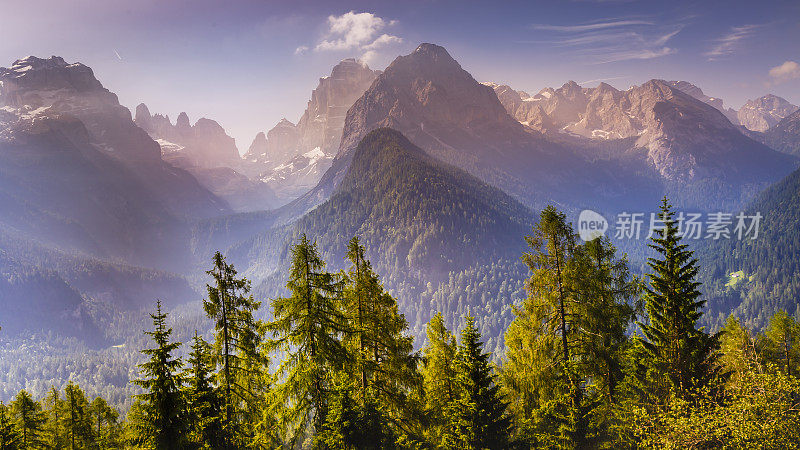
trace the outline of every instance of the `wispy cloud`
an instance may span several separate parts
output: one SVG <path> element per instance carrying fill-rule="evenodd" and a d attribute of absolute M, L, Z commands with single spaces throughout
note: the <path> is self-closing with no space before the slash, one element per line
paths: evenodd
<path fill-rule="evenodd" d="M 312 49 L 317 52 L 336 51 L 357 51 L 362 53 L 361 59 L 367 62 L 375 57 L 380 49 L 387 46 L 403 42 L 402 38 L 395 35 L 381 32 L 386 28 L 394 26 L 397 22 L 379 17 L 372 13 L 351 11 L 338 16 L 332 15 L 327 18 L 327 30 L 324 36 Z M 295 49 L 295 54 L 303 54 L 310 50 L 309 46 L 301 45 Z"/>
<path fill-rule="evenodd" d="M 615 76 L 613 77 L 601 78 L 584 81 L 578 82 L 579 85 L 590 84 L 598 82 L 603 82 L 617 80 L 630 78 L 630 76 Z"/>
<path fill-rule="evenodd" d="M 652 22 L 640 20 L 617 20 L 615 21 L 602 21 L 597 23 L 593 23 L 578 25 L 558 25 L 536 24 L 532 25 L 532 28 L 539 30 L 565 32 L 581 32 L 590 31 L 634 25 L 652 25 Z"/>
<path fill-rule="evenodd" d="M 739 48 L 743 41 L 753 36 L 757 30 L 761 27 L 761 25 L 751 24 L 731 28 L 729 32 L 723 36 L 713 41 L 714 44 L 710 50 L 705 53 L 709 60 L 716 60 L 731 55 Z"/>
<path fill-rule="evenodd" d="M 657 58 L 676 53 L 676 49 L 666 44 L 682 31 L 683 25 L 679 24 L 656 25 L 657 21 L 640 17 L 607 19 L 585 23 L 569 25 L 535 24 L 530 27 L 535 30 L 555 33 L 557 38 L 546 41 L 528 41 L 528 43 L 539 43 L 574 48 L 573 53 L 591 63 L 607 63 L 630 60 L 640 60 Z"/>

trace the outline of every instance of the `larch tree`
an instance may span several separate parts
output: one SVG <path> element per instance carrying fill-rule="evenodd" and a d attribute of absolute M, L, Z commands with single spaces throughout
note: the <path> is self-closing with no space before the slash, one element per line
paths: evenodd
<path fill-rule="evenodd" d="M 455 337 L 446 327 L 441 313 L 436 313 L 428 323 L 426 332 L 427 342 L 423 350 L 423 361 L 421 370 L 423 379 L 423 393 L 426 415 L 428 420 L 427 433 L 427 440 L 431 443 L 441 443 L 448 421 L 445 412 L 447 408 L 459 395 L 456 385 L 456 372 L 455 359 L 457 352 L 457 345 Z"/>
<path fill-rule="evenodd" d="M 27 391 L 23 390 L 18 393 L 11 405 L 11 409 L 16 423 L 19 434 L 19 443 L 22 448 L 37 448 L 43 444 L 43 434 L 46 418 L 41 409 L 41 405 L 33 399 Z"/>
<path fill-rule="evenodd" d="M 413 351 L 413 337 L 406 334 L 407 324 L 405 318 L 398 310 L 397 301 L 386 292 L 365 256 L 365 249 L 354 236 L 348 246 L 347 257 L 351 264 L 344 290 L 344 311 L 350 322 L 349 331 L 344 334 L 344 342 L 355 364 L 354 371 L 359 373 L 360 383 L 359 395 L 360 407 L 366 407 L 371 399 L 384 407 L 387 415 L 399 426 L 408 421 L 403 421 L 409 410 L 408 393 L 422 382 L 417 371 L 418 358 Z"/>
<path fill-rule="evenodd" d="M 290 296 L 273 299 L 273 320 L 265 325 L 272 338 L 268 343 L 269 350 L 282 353 L 283 359 L 277 370 L 278 380 L 274 390 L 275 406 L 280 412 L 282 427 L 287 430 L 289 441 L 294 442 L 303 437 L 303 430 L 322 430 L 327 413 L 331 374 L 343 368 L 348 358 L 348 354 L 341 341 L 343 333 L 349 330 L 348 320 L 342 310 L 343 279 L 340 275 L 326 272 L 324 262 L 319 255 L 315 244 L 302 234 L 297 244 L 292 247 L 292 261 L 287 286 Z"/>
<path fill-rule="evenodd" d="M 245 278 L 237 278 L 237 272 L 233 266 L 227 263 L 220 252 L 216 252 L 213 258 L 214 267 L 206 273 L 214 278 L 214 285 L 207 285 L 208 295 L 203 304 L 207 316 L 214 320 L 216 335 L 214 346 L 215 358 L 219 368 L 217 383 L 221 390 L 224 435 L 227 445 L 235 445 L 239 439 L 252 440 L 253 436 L 249 425 L 255 422 L 252 412 L 261 399 L 263 392 L 259 389 L 255 389 L 255 380 L 261 377 L 267 364 L 259 349 L 263 336 L 261 321 L 255 320 L 253 314 L 260 306 L 260 302 L 254 300 L 250 293 L 250 282 Z"/>

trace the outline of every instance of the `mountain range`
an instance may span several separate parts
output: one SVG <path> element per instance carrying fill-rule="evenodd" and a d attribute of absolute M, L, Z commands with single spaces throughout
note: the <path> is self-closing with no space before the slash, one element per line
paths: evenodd
<path fill-rule="evenodd" d="M 131 340 L 117 325 L 150 307 L 156 296 L 180 312 L 181 321 L 195 320 L 210 254 L 219 249 L 252 281 L 257 298 L 265 300 L 283 292 L 290 246 L 303 232 L 316 241 L 331 270 L 343 269 L 346 242 L 359 235 L 375 268 L 399 302 L 415 336 L 421 340 L 430 314 L 441 310 L 451 328 L 466 311 L 474 313 L 491 350 L 501 348 L 501 332 L 513 317 L 512 304 L 524 295 L 525 267 L 518 261 L 539 209 L 551 203 L 572 216 L 585 207 L 601 212 L 650 211 L 665 192 L 680 209 L 707 211 L 769 211 L 781 220 L 769 222 L 763 242 L 704 248 L 703 258 L 716 269 L 704 275 L 715 316 L 738 310 L 757 322 L 765 312 L 797 302 L 792 273 L 777 269 L 796 254 L 785 227 L 795 222 L 797 165 L 800 145 L 800 113 L 776 97 L 752 102 L 736 112 L 690 83 L 654 79 L 623 91 L 604 83 L 589 89 L 572 82 L 531 95 L 504 85 L 477 82 L 442 46 L 423 44 L 379 72 L 352 58 L 339 62 L 313 91 L 306 110 L 296 124 L 284 119 L 267 132 L 258 134 L 243 157 L 221 124 L 204 117 L 194 123 L 182 112 L 176 122 L 139 104 L 134 117 L 85 65 L 58 58 L 25 58 L 0 71 L 0 302 L 9 316 L 0 316 L 3 336 L 19 336 L 42 331 L 79 338 L 98 348 Z M 744 271 L 751 281 L 734 294 L 727 290 L 731 272 Z M 769 285 L 788 293 L 788 303 L 780 305 L 758 287 Z"/>

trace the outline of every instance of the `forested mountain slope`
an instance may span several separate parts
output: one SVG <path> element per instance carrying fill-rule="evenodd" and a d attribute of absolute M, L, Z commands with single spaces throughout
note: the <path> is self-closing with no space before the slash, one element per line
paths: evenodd
<path fill-rule="evenodd" d="M 731 312 L 758 328 L 765 326 L 768 320 L 777 310 L 782 309 L 792 315 L 800 314 L 800 231 L 800 169 L 764 191 L 743 211 L 747 215 L 754 215 L 760 212 L 762 216 L 757 239 L 706 241 L 698 254 L 703 268 L 702 277 L 708 297 L 708 318 L 714 326 L 721 325 Z"/>
<path fill-rule="evenodd" d="M 388 287 L 397 297 L 415 335 L 421 336 L 424 325 L 435 311 L 444 312 L 448 324 L 455 324 L 468 309 L 481 319 L 481 329 L 490 338 L 490 345 L 496 345 L 503 329 L 511 318 L 510 303 L 523 295 L 522 284 L 526 271 L 519 259 L 525 247 L 522 236 L 529 233 L 535 217 L 528 209 L 508 195 L 459 169 L 436 160 L 411 143 L 397 131 L 383 128 L 367 134 L 356 148 L 350 168 L 330 199 L 292 225 L 263 234 L 235 245 L 228 254 L 238 267 L 247 267 L 247 275 L 260 283 L 256 292 L 264 299 L 281 292 L 288 267 L 288 247 L 303 233 L 316 241 L 330 267 L 336 269 L 344 267 L 345 247 L 351 237 L 358 236 L 367 250 L 367 255 Z"/>

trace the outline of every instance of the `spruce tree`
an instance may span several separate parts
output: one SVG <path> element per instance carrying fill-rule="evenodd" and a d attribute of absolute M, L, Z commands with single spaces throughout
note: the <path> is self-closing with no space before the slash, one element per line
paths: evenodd
<path fill-rule="evenodd" d="M 273 337 L 269 342 L 269 350 L 282 352 L 283 359 L 277 370 L 278 382 L 275 389 L 276 408 L 283 410 L 281 416 L 282 425 L 288 428 L 289 439 L 293 442 L 302 437 L 301 430 L 321 430 L 327 414 L 330 375 L 343 368 L 348 357 L 341 340 L 342 333 L 349 330 L 347 318 L 342 311 L 342 298 L 343 282 L 341 276 L 324 271 L 325 264 L 319 255 L 315 244 L 302 235 L 298 243 L 292 247 L 292 263 L 287 284 L 290 296 L 273 299 L 272 303 L 274 320 L 265 326 Z"/>
<path fill-rule="evenodd" d="M 236 445 L 239 439 L 251 439 L 254 437 L 245 429 L 256 420 L 252 417 L 245 417 L 251 409 L 255 408 L 263 393 L 255 389 L 253 380 L 249 376 L 260 376 L 267 364 L 259 351 L 263 335 L 261 321 L 255 320 L 253 314 L 260 307 L 260 303 L 254 300 L 250 293 L 250 282 L 245 278 L 236 278 L 237 272 L 233 266 L 227 263 L 219 251 L 213 257 L 214 268 L 206 273 L 214 278 L 214 285 L 207 285 L 208 298 L 204 300 L 204 309 L 207 315 L 214 320 L 216 335 L 214 347 L 217 363 L 220 367 L 217 378 L 221 390 L 224 437 L 226 445 Z"/>
<path fill-rule="evenodd" d="M 492 368 L 489 363 L 489 354 L 484 352 L 480 334 L 475 325 L 474 318 L 469 315 L 466 319 L 466 326 L 462 332 L 456 359 L 456 388 L 459 394 L 446 408 L 450 425 L 445 435 L 445 447 L 451 449 L 508 449 L 511 430 L 511 417 L 506 413 L 507 405 L 501 397 Z"/>
<path fill-rule="evenodd" d="M 649 286 L 645 286 L 646 308 L 649 322 L 639 324 L 646 339 L 644 346 L 648 353 L 648 366 L 660 377 L 662 386 L 652 386 L 651 391 L 662 397 L 668 393 L 664 388 L 669 389 L 681 398 L 686 398 L 693 390 L 708 385 L 714 374 L 714 360 L 718 344 L 718 337 L 709 335 L 697 327 L 705 301 L 700 299 L 699 282 L 695 281 L 698 270 L 697 259 L 683 242 L 669 201 L 665 196 L 661 203 L 659 217 L 663 227 L 656 230 L 649 246 L 658 253 L 658 258 L 648 258 L 648 264 L 653 273 L 648 274 Z"/>
<path fill-rule="evenodd" d="M 187 362 L 188 366 L 182 376 L 185 382 L 183 391 L 187 404 L 187 418 L 190 424 L 189 438 L 194 447 L 201 448 L 206 445 L 212 448 L 222 448 L 224 444 L 222 424 L 221 400 L 213 384 L 213 372 L 215 368 L 211 346 L 195 331 L 195 332 Z"/>
<path fill-rule="evenodd" d="M 173 355 L 181 344 L 169 341 L 172 330 L 166 326 L 167 314 L 162 312 L 160 299 L 155 314 L 150 315 L 153 321 L 154 331 L 144 332 L 153 339 L 156 347 L 140 351 L 150 359 L 138 366 L 143 377 L 133 382 L 143 388 L 145 392 L 134 397 L 141 401 L 144 416 L 138 433 L 144 444 L 157 449 L 181 449 L 185 447 L 185 439 L 188 428 L 185 416 L 185 403 L 180 389 L 182 383 L 177 372 L 181 365 L 181 360 Z"/>

